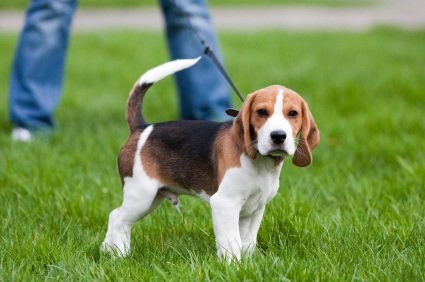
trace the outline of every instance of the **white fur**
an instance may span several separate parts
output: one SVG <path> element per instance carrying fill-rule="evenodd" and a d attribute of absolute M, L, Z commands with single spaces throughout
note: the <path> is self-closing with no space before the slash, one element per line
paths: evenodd
<path fill-rule="evenodd" d="M 144 130 L 140 135 L 137 146 L 135 157 L 132 177 L 128 177 L 124 178 L 123 201 L 121 206 L 110 213 L 109 220 L 108 229 L 105 240 L 102 245 L 102 250 L 114 253 L 119 256 L 123 256 L 127 255 L 130 249 L 130 235 L 132 225 L 137 221 L 142 218 L 163 201 L 163 196 L 157 195 L 158 189 L 162 186 L 159 181 L 151 178 L 144 171 L 140 153 L 142 148 L 153 129 L 153 124 Z"/>
<path fill-rule="evenodd" d="M 199 61 L 201 57 L 193 59 L 183 59 L 171 61 L 158 66 L 149 70 L 140 77 L 137 84 L 141 85 L 145 83 L 154 83 L 162 79 L 167 76 L 184 69 L 191 67 Z"/>
<path fill-rule="evenodd" d="M 240 156 L 241 167 L 237 168 L 231 168 L 226 172 L 217 192 L 211 197 L 210 202 L 212 210 L 214 230 L 218 255 L 227 259 L 227 260 L 240 259 L 243 251 L 250 253 L 255 249 L 257 235 L 263 215 L 266 203 L 272 199 L 278 190 L 279 184 L 279 176 L 282 164 L 276 166 L 273 159 L 266 157 L 259 157 L 255 160 L 251 159 L 244 154 Z"/>
<path fill-rule="evenodd" d="M 261 155 L 268 155 L 275 150 L 279 148 L 274 144 L 270 136 L 271 132 L 276 131 L 284 131 L 287 136 L 282 148 L 287 154 L 292 155 L 295 153 L 296 148 L 291 125 L 285 117 L 284 118 L 283 109 L 284 89 L 279 89 L 277 95 L 273 113 L 267 120 L 258 132 L 258 140 L 257 149 Z"/>

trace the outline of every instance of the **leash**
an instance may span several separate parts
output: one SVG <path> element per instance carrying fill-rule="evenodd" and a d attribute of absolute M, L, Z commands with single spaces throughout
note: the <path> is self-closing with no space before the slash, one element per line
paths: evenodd
<path fill-rule="evenodd" d="M 213 62 L 227 81 L 232 88 L 235 92 L 241 101 L 242 102 L 244 102 L 244 100 L 240 93 L 231 79 L 227 73 L 225 69 L 218 59 L 215 55 L 213 50 L 210 46 L 201 41 L 201 43 L 204 43 L 205 48 L 204 50 L 204 54 L 206 54 Z"/>
<path fill-rule="evenodd" d="M 223 66 L 220 61 L 215 54 L 213 49 L 212 48 L 201 35 L 197 29 L 195 29 L 190 20 L 189 16 L 184 10 L 179 7 L 176 1 L 177 0 L 172 1 L 175 7 L 178 11 L 184 18 L 188 27 L 189 27 L 196 36 L 201 44 L 204 48 L 204 54 L 207 55 L 218 69 L 223 76 L 242 102 L 244 102 L 244 100 L 242 96 L 238 90 L 228 74 Z"/>

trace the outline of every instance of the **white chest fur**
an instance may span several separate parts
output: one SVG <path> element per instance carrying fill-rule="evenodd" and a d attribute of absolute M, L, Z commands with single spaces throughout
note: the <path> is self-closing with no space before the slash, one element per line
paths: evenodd
<path fill-rule="evenodd" d="M 241 163 L 241 168 L 236 168 L 229 174 L 236 183 L 232 189 L 236 189 L 239 193 L 241 204 L 242 204 L 240 214 L 241 217 L 245 216 L 249 216 L 256 213 L 264 208 L 267 203 L 275 196 L 279 187 L 279 176 L 282 164 L 276 166 L 274 160 L 268 158 L 260 157 L 254 161 L 243 155 L 240 157 Z"/>
<path fill-rule="evenodd" d="M 270 201 L 276 193 L 279 187 L 279 176 L 282 164 L 276 166 L 274 160 L 266 157 L 260 157 L 253 161 L 243 154 L 240 158 L 241 163 L 241 167 L 232 168 L 227 171 L 222 181 L 216 194 L 213 195 L 214 201 L 230 202 L 233 207 L 238 208 L 240 212 L 240 216 L 248 216 L 257 212 L 264 208 L 268 201 Z"/>
<path fill-rule="evenodd" d="M 259 157 L 253 161 L 243 154 L 240 158 L 241 163 L 241 167 L 229 169 L 224 176 L 217 192 L 211 197 L 210 202 L 212 210 L 214 228 L 218 253 L 221 256 L 240 258 L 241 250 L 245 249 L 249 251 L 255 249 L 257 233 L 259 228 L 266 204 L 273 198 L 277 191 L 279 186 L 279 176 L 282 164 L 276 165 L 274 160 L 266 157 Z"/>

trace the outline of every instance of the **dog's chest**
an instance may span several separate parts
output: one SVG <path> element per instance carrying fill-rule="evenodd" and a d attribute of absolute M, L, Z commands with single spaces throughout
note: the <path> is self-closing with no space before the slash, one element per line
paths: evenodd
<path fill-rule="evenodd" d="M 275 196 L 279 187 L 279 177 L 282 164 L 276 166 L 276 165 L 268 159 L 253 161 L 243 155 L 241 158 L 241 167 L 233 169 L 226 174 L 224 184 L 222 188 L 229 191 L 221 191 L 230 196 L 235 201 L 239 201 L 241 205 L 240 216 L 249 216 L 263 209 L 268 202 Z"/>
<path fill-rule="evenodd" d="M 251 184 L 246 187 L 248 189 L 249 193 L 245 199 L 241 209 L 241 216 L 248 216 L 253 214 L 264 208 L 267 203 L 275 196 L 278 190 L 279 186 L 279 174 L 273 173 L 262 174 L 264 175 L 259 174 L 251 178 Z"/>

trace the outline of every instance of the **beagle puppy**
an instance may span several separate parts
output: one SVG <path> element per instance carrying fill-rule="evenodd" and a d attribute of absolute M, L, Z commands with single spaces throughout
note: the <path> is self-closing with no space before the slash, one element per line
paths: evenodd
<path fill-rule="evenodd" d="M 176 205 L 181 194 L 198 196 L 210 203 L 218 256 L 230 260 L 241 258 L 241 253 L 251 254 L 256 247 L 257 235 L 266 205 L 275 195 L 279 187 L 279 177 L 284 158 L 288 156 L 293 156 L 292 162 L 301 168 L 313 162 L 311 152 L 319 142 L 319 131 L 306 102 L 295 92 L 282 86 L 270 86 L 250 94 L 242 106 L 240 112 L 233 110 L 236 116 L 233 122 L 219 122 L 190 120 L 148 124 L 141 113 L 143 98 L 146 92 L 153 84 L 166 76 L 194 65 L 200 58 L 196 59 L 171 61 L 150 70 L 140 77 L 130 92 L 128 100 L 127 117 L 130 133 L 129 139 L 120 152 L 118 160 L 119 171 L 123 187 L 123 201 L 121 206 L 110 213 L 107 234 L 101 248 L 119 256 L 126 256 L 130 250 L 130 234 L 132 225 L 152 211 L 165 199 Z"/>

